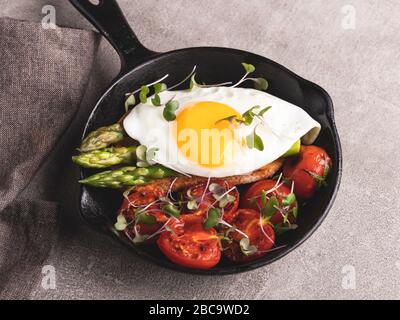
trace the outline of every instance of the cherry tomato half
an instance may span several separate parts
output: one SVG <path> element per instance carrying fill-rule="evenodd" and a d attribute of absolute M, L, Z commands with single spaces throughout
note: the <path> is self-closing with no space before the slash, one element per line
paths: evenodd
<path fill-rule="evenodd" d="M 233 221 L 233 225 L 241 232 L 234 231 L 230 236 L 233 241 L 229 243 L 224 242 L 224 255 L 229 259 L 233 261 L 247 261 L 255 259 L 263 255 L 274 246 L 275 240 L 275 234 L 271 225 L 267 222 L 261 219 L 260 220 L 260 215 L 257 211 L 250 209 L 239 209 Z M 245 237 L 243 233 L 247 235 L 250 245 L 256 247 L 257 251 L 245 254 L 240 247 L 240 241 Z"/>
<path fill-rule="evenodd" d="M 328 172 L 332 165 L 332 162 L 329 156 L 324 149 L 316 146 L 301 146 L 300 153 L 296 156 L 290 158 L 284 163 L 283 173 L 284 177 L 293 181 L 294 183 L 294 193 L 301 198 L 306 199 L 312 198 L 318 188 L 324 183 Z"/>
<path fill-rule="evenodd" d="M 188 208 L 188 213 L 195 213 L 193 214 L 204 216 L 212 206 L 218 207 L 218 201 L 213 194 L 209 189 L 211 184 L 215 183 L 222 187 L 222 192 L 226 192 L 233 187 L 224 180 L 211 181 L 206 191 L 207 183 L 200 184 L 184 191 L 183 196 L 185 201 L 196 200 L 197 205 L 197 209 L 189 210 Z M 232 220 L 234 212 L 237 210 L 239 203 L 239 198 L 240 198 L 238 190 L 235 188 L 229 192 L 229 195 L 234 197 L 233 201 L 228 203 L 223 207 L 224 211 L 223 219 L 229 223 Z"/>
<path fill-rule="evenodd" d="M 281 205 L 284 198 L 285 199 L 291 192 L 290 188 L 284 184 L 275 189 L 277 181 L 271 180 L 260 180 L 249 187 L 242 198 L 241 207 L 246 208 L 253 209 L 259 212 L 263 206 L 261 196 L 262 192 L 267 192 L 270 190 L 274 190 L 266 195 L 269 197 L 275 196 Z M 271 217 L 270 222 L 274 225 L 276 225 L 284 222 L 284 216 L 276 210 L 276 213 Z M 288 219 L 290 223 L 294 223 L 296 219 L 293 214 L 293 213 L 289 213 Z M 297 206 L 297 200 L 289 207 L 292 209 Z"/>
<path fill-rule="evenodd" d="M 220 261 L 221 255 L 219 240 L 216 230 L 212 228 L 205 230 L 203 226 L 204 218 L 194 214 L 181 215 L 180 220 L 174 220 L 169 225 L 170 230 L 162 232 L 157 241 L 158 246 L 165 256 L 173 262 L 184 267 L 196 269 L 209 269 L 213 267 Z"/>
<path fill-rule="evenodd" d="M 124 231 L 128 236 L 129 238 L 134 239 L 136 231 L 142 235 L 152 235 L 158 231 L 168 219 L 168 218 L 156 204 L 150 205 L 154 201 L 159 198 L 160 194 L 152 190 L 147 190 L 145 193 L 144 188 L 141 192 L 136 191 L 132 192 L 126 199 L 125 197 L 122 205 L 118 212 L 118 215 L 123 215 L 129 223 L 127 227 Z M 152 243 L 157 239 L 153 238 L 151 240 L 143 242 L 146 244 Z M 138 218 L 140 214 L 139 221 L 136 225 L 133 221 Z"/>

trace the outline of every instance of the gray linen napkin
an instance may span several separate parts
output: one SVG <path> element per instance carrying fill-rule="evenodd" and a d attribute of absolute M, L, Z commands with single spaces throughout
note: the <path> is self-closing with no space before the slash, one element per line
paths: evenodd
<path fill-rule="evenodd" d="M 58 213 L 58 204 L 41 199 L 27 199 L 22 197 L 23 190 L 27 187 L 41 165 L 45 160 L 69 125 L 79 106 L 86 88 L 92 66 L 92 62 L 98 46 L 99 38 L 94 32 L 65 28 L 43 29 L 41 24 L 10 19 L 2 17 L 0 24 L 0 165 L 0 298 L 18 298 L 25 297 L 33 283 L 39 279 L 41 264 L 46 258 L 56 237 Z"/>

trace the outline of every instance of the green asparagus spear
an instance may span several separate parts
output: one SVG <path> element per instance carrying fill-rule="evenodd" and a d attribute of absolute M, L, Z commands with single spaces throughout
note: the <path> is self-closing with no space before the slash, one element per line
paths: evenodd
<path fill-rule="evenodd" d="M 95 174 L 85 179 L 79 181 L 80 183 L 95 187 L 108 188 L 120 189 L 120 188 L 144 184 L 154 181 L 154 180 L 174 176 L 180 175 L 173 170 L 157 165 L 145 168 L 125 167 L 111 171 L 106 171 Z"/>
<path fill-rule="evenodd" d="M 124 132 L 123 128 L 121 124 L 117 123 L 110 126 L 102 127 L 90 133 L 83 141 L 79 150 L 82 152 L 87 152 L 91 151 L 105 148 L 111 145 L 120 141 L 124 138 Z"/>
<path fill-rule="evenodd" d="M 82 167 L 89 168 L 104 168 L 115 165 L 121 164 L 125 164 L 130 165 L 135 163 L 136 157 L 136 146 L 130 147 L 113 147 L 107 148 L 100 150 L 96 150 L 80 154 L 72 157 L 72 161 L 76 164 Z"/>

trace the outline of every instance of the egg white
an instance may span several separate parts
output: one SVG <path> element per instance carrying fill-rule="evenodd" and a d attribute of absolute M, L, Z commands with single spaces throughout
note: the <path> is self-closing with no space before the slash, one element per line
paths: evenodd
<path fill-rule="evenodd" d="M 165 120 L 163 116 L 163 107 L 156 107 L 151 104 L 151 97 L 145 105 L 141 103 L 134 107 L 124 120 L 123 125 L 125 130 L 130 137 L 149 148 L 158 148 L 155 159 L 156 162 L 182 173 L 206 177 L 224 177 L 249 173 L 262 167 L 274 161 L 286 153 L 297 140 L 302 139 L 303 144 L 312 144 L 319 134 L 321 127 L 319 123 L 312 118 L 302 109 L 290 103 L 264 92 L 252 89 L 243 88 L 217 87 L 207 88 L 195 87 L 190 91 L 165 91 L 160 94 L 161 102 L 165 103 L 171 99 L 178 101 L 180 106 L 176 113 L 180 112 L 187 106 L 196 102 L 213 101 L 228 105 L 242 114 L 254 106 L 259 105 L 263 108 L 269 106 L 273 106 L 264 114 L 263 121 L 256 118 L 250 126 L 240 126 L 240 136 L 246 136 L 254 131 L 255 126 L 257 126 L 256 132 L 262 138 L 264 145 L 264 151 L 243 147 L 230 164 L 219 167 L 206 167 L 192 161 L 183 155 L 178 148 L 173 130 L 173 123 Z"/>

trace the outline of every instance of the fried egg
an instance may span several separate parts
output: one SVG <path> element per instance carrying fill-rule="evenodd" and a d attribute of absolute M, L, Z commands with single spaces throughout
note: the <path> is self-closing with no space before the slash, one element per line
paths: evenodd
<path fill-rule="evenodd" d="M 195 87 L 190 91 L 163 91 L 160 95 L 162 105 L 172 99 L 180 104 L 176 112 L 176 120 L 167 122 L 163 115 L 163 106 L 157 107 L 152 104 L 150 96 L 147 103 L 141 103 L 134 107 L 124 120 L 123 124 L 125 130 L 130 137 L 149 148 L 157 148 L 154 161 L 164 166 L 185 174 L 206 177 L 224 177 L 249 173 L 270 163 L 282 156 L 301 138 L 304 144 L 312 144 L 317 137 L 321 128 L 320 124 L 312 118 L 302 109 L 294 105 L 265 92 L 246 88 L 220 87 Z M 270 107 L 262 116 L 256 116 L 250 124 L 246 125 L 231 119 L 240 119 L 245 112 L 255 106 L 259 106 L 255 111 Z M 249 137 L 256 136 L 261 139 L 264 148 L 255 148 L 253 144 L 249 143 Z"/>

